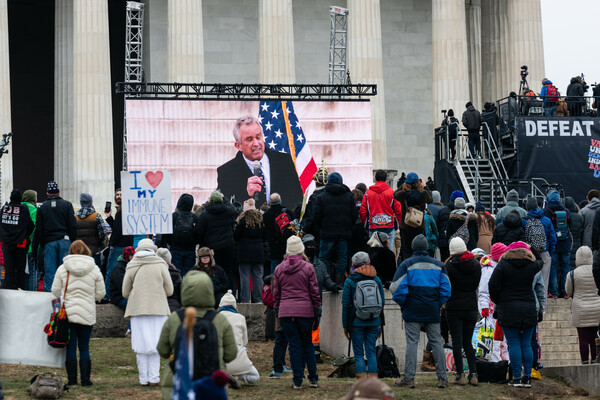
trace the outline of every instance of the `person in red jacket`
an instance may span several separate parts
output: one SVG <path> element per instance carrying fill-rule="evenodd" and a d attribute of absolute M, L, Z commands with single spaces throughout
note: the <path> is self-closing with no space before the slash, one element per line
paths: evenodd
<path fill-rule="evenodd" d="M 398 222 L 401 221 L 401 204 L 393 198 L 394 190 L 386 183 L 387 173 L 385 170 L 377 170 L 375 174 L 375 179 L 376 183 L 367 190 L 363 198 L 359 213 L 361 219 L 369 233 L 369 238 L 375 232 L 383 232 L 387 234 L 389 238 L 389 246 L 390 250 L 394 251 L 394 242 L 395 232 Z"/>

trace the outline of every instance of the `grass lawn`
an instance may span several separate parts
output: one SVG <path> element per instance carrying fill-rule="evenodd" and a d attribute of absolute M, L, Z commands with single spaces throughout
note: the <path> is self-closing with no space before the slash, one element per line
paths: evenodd
<path fill-rule="evenodd" d="M 66 399 L 161 399 L 160 389 L 141 387 L 138 382 L 135 355 L 131 349 L 129 339 L 122 338 L 91 339 L 92 371 L 91 378 L 95 385 L 89 387 L 74 386 L 62 397 Z M 427 398 L 473 400 L 482 398 L 499 399 L 570 399 L 589 398 L 587 392 L 577 388 L 572 388 L 560 382 L 548 379 L 534 382 L 532 389 L 513 388 L 506 385 L 488 384 L 481 384 L 477 387 L 452 387 L 442 390 L 435 388 L 437 380 L 434 374 L 419 374 L 416 379 L 416 390 L 395 388 L 396 398 L 419 399 Z M 305 388 L 299 391 L 290 389 L 291 375 L 286 376 L 282 379 L 266 379 L 272 364 L 271 358 L 273 342 L 250 342 L 248 354 L 261 374 L 261 380 L 256 386 L 244 386 L 241 391 L 230 390 L 230 399 L 337 399 L 345 394 L 354 381 L 349 379 L 331 379 L 326 377 L 333 369 L 327 358 L 325 364 L 319 365 L 320 388 L 316 389 Z M 66 379 L 65 369 L 0 364 L 0 375 L 4 388 L 6 399 L 28 399 L 27 389 L 30 378 L 36 374 L 53 371 Z M 388 384 L 393 387 L 393 380 L 388 380 Z"/>

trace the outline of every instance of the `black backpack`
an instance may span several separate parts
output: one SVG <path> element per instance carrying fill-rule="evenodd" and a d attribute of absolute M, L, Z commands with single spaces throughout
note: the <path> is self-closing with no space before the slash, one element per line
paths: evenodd
<path fill-rule="evenodd" d="M 196 322 L 193 328 L 193 381 L 206 376 L 211 376 L 213 372 L 220 369 L 218 333 L 214 324 L 212 321 L 218 313 L 214 309 L 206 312 L 204 316 L 196 318 Z M 170 367 L 174 372 L 182 334 L 183 326 L 182 322 L 177 330 L 173 350 L 173 358 L 170 362 Z M 176 310 L 179 320 L 183 321 L 185 312 L 184 308 Z"/>
<path fill-rule="evenodd" d="M 195 227 L 194 214 L 191 212 L 187 212 L 178 212 L 176 217 L 175 224 L 173 234 L 173 241 L 181 246 L 190 246 L 195 244 L 195 240 L 194 235 Z"/>
<path fill-rule="evenodd" d="M 381 328 L 382 334 L 382 344 L 377 346 L 376 347 L 376 355 L 378 375 L 379 378 L 399 378 L 400 376 L 396 358 L 395 353 L 392 347 L 385 345 L 384 332 L 384 327 L 382 324 Z"/>

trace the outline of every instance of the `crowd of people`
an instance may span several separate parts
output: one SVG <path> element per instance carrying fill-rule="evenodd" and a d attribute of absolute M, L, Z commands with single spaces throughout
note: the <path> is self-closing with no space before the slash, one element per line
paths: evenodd
<path fill-rule="evenodd" d="M 521 199 L 514 189 L 508 193 L 506 205 L 492 216 L 480 202 L 469 203 L 461 191 L 454 191 L 445 206 L 431 179 L 426 183 L 413 172 L 402 176 L 395 191 L 388 185 L 386 171 L 376 170 L 373 185 L 359 184 L 351 191 L 339 173 L 320 168 L 314 177 L 316 188 L 305 206 L 289 204 L 277 193 L 271 193 L 266 203 L 258 206 L 251 198 L 242 204 L 232 203 L 217 190 L 200 206 L 189 193 L 181 195 L 173 216 L 173 234 L 153 236 L 122 235 L 121 191 L 115 191 L 116 214 L 96 212 L 91 194 L 82 193 L 77 213 L 71 203 L 61 198 L 57 182 L 48 183 L 46 200 L 38 207 L 36 192 L 14 190 L 1 212 L 0 231 L 4 261 L 3 289 L 48 290 L 57 296 L 64 295 L 71 335 L 65 364 L 69 384 L 78 384 L 77 347 L 82 386 L 91 385 L 89 343 L 95 319 L 96 303 L 110 302 L 123 309 L 129 321 L 132 348 L 136 354 L 140 385 L 162 386 L 164 397 L 169 399 L 173 384 L 173 370 L 167 367 L 160 379 L 160 357 L 174 359 L 184 307 L 195 307 L 197 318 L 215 326 L 214 368 L 229 372 L 234 386 L 257 383 L 260 376 L 247 354 L 248 335 L 245 319 L 237 310 L 239 303 L 262 303 L 267 305 L 265 338 L 274 338 L 272 379 L 292 372 L 292 388 L 300 390 L 306 377 L 311 388 L 319 387 L 318 365 L 320 361 L 319 329 L 323 291 L 341 292 L 343 333 L 354 348 L 357 378 L 368 378 L 378 373 L 375 345 L 385 322 L 384 309 L 386 288 L 401 307 L 407 344 L 404 377 L 394 383 L 414 389 L 419 335 L 424 329 L 428 340 L 421 367 L 438 375 L 438 388 L 445 388 L 448 381 L 442 340 L 448 344 L 450 334 L 457 375 L 452 383 L 478 385 L 475 350 L 470 342 L 475 326 L 482 318 L 493 321 L 506 339 L 514 386 L 530 388 L 532 374 L 539 372 L 537 324 L 542 321 L 547 298 L 573 298 L 572 324 L 577 328 L 582 363 L 596 361 L 596 332 L 600 318 L 600 256 L 596 256 L 600 247 L 600 191 L 592 189 L 580 204 L 556 191 L 549 192 L 542 205 L 534 198 Z M 289 351 L 291 369 L 285 365 L 285 354 Z M 463 367 L 463 351 L 468 365 Z"/>

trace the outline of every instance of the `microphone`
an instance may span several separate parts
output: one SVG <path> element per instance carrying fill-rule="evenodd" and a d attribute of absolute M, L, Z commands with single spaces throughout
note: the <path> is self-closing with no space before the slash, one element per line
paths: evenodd
<path fill-rule="evenodd" d="M 256 176 L 260 177 L 261 175 L 261 165 L 260 161 L 254 161 L 252 162 L 253 166 L 253 175 Z M 253 198 L 255 203 L 255 207 L 259 208 L 258 207 L 258 202 L 261 191 L 258 191 L 253 194 Z M 264 179 L 263 181 L 263 186 L 264 184 Z"/>

